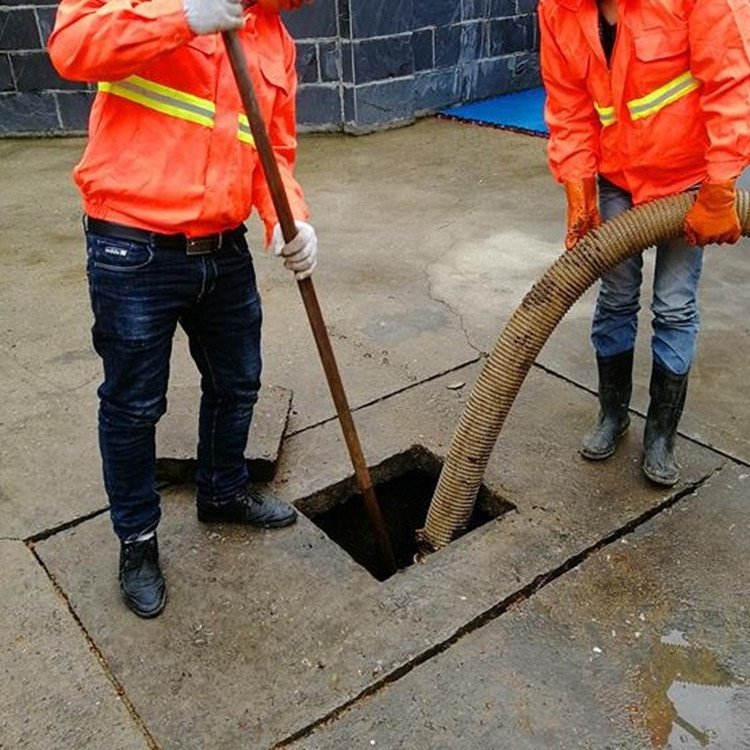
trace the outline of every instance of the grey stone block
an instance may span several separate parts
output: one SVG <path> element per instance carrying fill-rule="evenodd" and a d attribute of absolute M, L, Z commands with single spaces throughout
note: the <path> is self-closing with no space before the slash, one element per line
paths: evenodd
<path fill-rule="evenodd" d="M 462 17 L 464 20 L 483 19 L 489 17 L 490 11 L 490 0 L 462 0 Z"/>
<path fill-rule="evenodd" d="M 354 43 L 354 54 L 355 80 L 358 85 L 391 78 L 396 78 L 411 75 L 414 69 L 414 62 L 410 35 L 401 35 L 363 41 Z"/>
<path fill-rule="evenodd" d="M 351 26 L 350 0 L 337 0 L 339 27 L 339 34 L 342 40 L 350 39 L 352 35 Z"/>
<path fill-rule="evenodd" d="M 462 5 L 461 0 L 414 0 L 414 17 L 413 28 L 419 28 L 430 26 L 445 26 L 460 21 L 462 17 Z"/>
<path fill-rule="evenodd" d="M 513 90 L 514 57 L 510 56 L 482 61 L 462 67 L 462 100 L 469 101 L 481 99 L 499 95 Z"/>
<path fill-rule="evenodd" d="M 302 7 L 296 10 L 283 14 L 284 23 L 292 35 L 297 39 L 320 39 L 338 36 L 336 0 L 317 0 L 313 3 Z"/>
<path fill-rule="evenodd" d="M 168 412 L 157 427 L 157 480 L 177 483 L 193 481 L 196 467 L 197 423 L 200 392 L 199 386 L 183 386 L 170 389 L 170 403 Z M 291 407 L 292 393 L 286 389 L 272 386 L 262 389 L 254 413 L 246 454 L 251 480 L 264 482 L 272 479 L 275 473 L 282 441 L 284 436 Z"/>
<path fill-rule="evenodd" d="M 63 129 L 67 131 L 87 131 L 91 106 L 94 98 L 93 92 L 87 91 L 77 91 L 75 92 L 60 92 L 56 94 Z"/>
<path fill-rule="evenodd" d="M 354 132 L 368 132 L 391 124 L 402 124 L 412 121 L 415 116 L 415 104 L 414 81 L 412 77 L 381 82 L 356 87 L 355 93 L 356 99 L 356 123 L 352 126 L 347 125 L 347 130 Z"/>
<path fill-rule="evenodd" d="M 352 37 L 359 39 L 380 36 L 387 36 L 401 33 L 410 32 L 415 28 L 432 24 L 425 23 L 415 23 L 415 5 L 425 0 L 379 0 L 375 3 L 371 0 L 352 0 L 353 4 L 351 10 Z"/>
<path fill-rule="evenodd" d="M 417 114 L 427 114 L 454 104 L 461 100 L 462 86 L 461 76 L 458 69 L 443 70 L 423 72 L 415 76 L 415 108 Z"/>
<path fill-rule="evenodd" d="M 538 87 L 542 85 L 541 81 L 540 62 L 538 55 L 535 53 L 517 55 L 515 62 L 513 77 L 513 85 L 515 90 L 521 90 Z"/>
<path fill-rule="evenodd" d="M 23 52 L 11 53 L 10 58 L 15 78 L 18 91 L 74 90 L 87 88 L 85 84 L 66 80 L 60 77 L 52 66 L 47 52 L 40 51 L 38 52 Z"/>
<path fill-rule="evenodd" d="M 517 0 L 518 6 L 518 12 L 521 14 L 531 14 L 536 13 L 538 6 L 538 0 Z"/>
<path fill-rule="evenodd" d="M 15 86 L 12 74 L 9 56 L 5 54 L 0 54 L 0 92 L 5 92 L 14 90 Z"/>
<path fill-rule="evenodd" d="M 350 124 L 354 125 L 356 122 L 356 95 L 356 89 L 352 86 L 343 86 L 343 93 L 344 124 Z"/>
<path fill-rule="evenodd" d="M 490 56 L 494 57 L 527 50 L 533 40 L 533 16 L 517 16 L 517 17 L 490 21 Z"/>
<path fill-rule="evenodd" d="M 341 65 L 341 44 L 337 41 L 332 41 L 328 42 L 321 42 L 318 46 L 318 53 L 321 81 L 324 82 L 338 82 L 341 78 L 342 74 Z"/>
<path fill-rule="evenodd" d="M 425 29 L 414 32 L 412 36 L 412 48 L 414 60 L 414 71 L 423 71 L 432 69 L 435 65 L 434 44 L 434 33 L 433 29 Z"/>
<path fill-rule="evenodd" d="M 489 14 L 491 18 L 496 18 L 514 16 L 517 12 L 516 0 L 490 0 Z"/>
<path fill-rule="evenodd" d="M 339 85 L 326 84 L 316 85 L 311 84 L 300 87 L 298 91 L 297 104 L 297 117 L 299 124 L 307 126 L 319 126 L 329 129 L 341 125 L 341 102 L 340 89 Z"/>
<path fill-rule="evenodd" d="M 0 135 L 27 133 L 45 133 L 59 131 L 60 125 L 55 98 L 52 93 L 25 93 L 12 93 L 0 95 Z"/>
<path fill-rule="evenodd" d="M 460 62 L 469 62 L 483 58 L 484 46 L 484 33 L 485 25 L 483 21 L 461 25 L 461 37 Z"/>
<path fill-rule="evenodd" d="M 342 79 L 344 83 L 354 83 L 353 43 L 349 42 L 343 42 L 341 46 L 341 57 Z"/>
<path fill-rule="evenodd" d="M 317 49 L 316 43 L 301 42 L 297 42 L 297 56 L 296 65 L 298 77 L 300 83 L 314 83 L 319 81 L 319 75 Z"/>
<path fill-rule="evenodd" d="M 13 8 L 5 10 L 0 9 L 0 50 L 37 50 L 42 48 L 34 10 L 30 8 Z"/>
<path fill-rule="evenodd" d="M 38 19 L 42 45 L 46 47 L 50 35 L 53 29 L 57 11 L 57 7 L 36 7 L 36 14 Z"/>
<path fill-rule="evenodd" d="M 437 28 L 435 31 L 435 67 L 438 68 L 448 67 L 457 65 L 461 57 L 462 33 L 462 26 L 458 25 Z"/>

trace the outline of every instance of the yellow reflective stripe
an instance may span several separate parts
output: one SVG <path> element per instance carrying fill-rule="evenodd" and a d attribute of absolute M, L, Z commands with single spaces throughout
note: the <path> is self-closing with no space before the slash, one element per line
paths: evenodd
<path fill-rule="evenodd" d="M 633 120 L 641 119 L 656 113 L 670 104 L 700 88 L 700 82 L 692 76 L 692 72 L 688 71 L 643 97 L 628 102 L 628 107 Z"/>
<path fill-rule="evenodd" d="M 255 141 L 251 131 L 247 115 L 241 114 L 238 117 L 238 131 L 237 136 L 239 140 L 252 146 L 255 147 Z"/>
<path fill-rule="evenodd" d="M 616 121 L 615 109 L 613 106 L 609 107 L 604 107 L 595 102 L 594 105 L 603 126 L 606 127 L 615 123 Z"/>
<path fill-rule="evenodd" d="M 215 104 L 208 100 L 150 81 L 139 76 L 132 76 L 119 82 L 103 82 L 98 84 L 99 90 L 125 99 L 170 116 L 189 121 L 210 128 L 214 127 Z"/>

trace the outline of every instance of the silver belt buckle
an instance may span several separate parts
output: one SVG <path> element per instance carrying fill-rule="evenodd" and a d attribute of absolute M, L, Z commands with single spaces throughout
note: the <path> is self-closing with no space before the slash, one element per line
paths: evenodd
<path fill-rule="evenodd" d="M 222 235 L 214 235 L 205 237 L 188 238 L 186 244 L 186 255 L 201 255 L 212 254 L 221 248 L 223 237 Z"/>

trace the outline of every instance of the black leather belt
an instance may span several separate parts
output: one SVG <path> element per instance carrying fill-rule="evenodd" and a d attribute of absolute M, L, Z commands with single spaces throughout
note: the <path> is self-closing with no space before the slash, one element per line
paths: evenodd
<path fill-rule="evenodd" d="M 87 230 L 93 233 L 133 242 L 152 243 L 157 249 L 169 249 L 182 251 L 189 255 L 201 255 L 210 254 L 218 251 L 229 241 L 245 233 L 246 229 L 243 224 L 232 230 L 222 233 L 198 237 L 189 238 L 183 234 L 164 234 L 152 232 L 129 226 L 94 218 L 86 216 L 84 220 L 84 225 Z"/>

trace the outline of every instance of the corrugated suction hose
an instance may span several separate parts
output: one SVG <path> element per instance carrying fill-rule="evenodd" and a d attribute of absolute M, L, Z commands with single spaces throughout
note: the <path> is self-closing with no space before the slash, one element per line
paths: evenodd
<path fill-rule="evenodd" d="M 486 468 L 504 422 L 531 367 L 556 326 L 570 308 L 597 279 L 624 260 L 654 245 L 682 235 L 685 215 L 692 204 L 691 196 L 684 194 L 648 203 L 625 212 L 588 235 L 573 250 L 562 255 L 530 290 L 505 327 L 477 380 L 455 433 L 428 513 L 425 528 L 416 533 L 420 554 L 427 554 L 447 545 L 467 528 Z M 750 192 L 738 191 L 738 212 L 745 236 L 750 235 Z"/>

